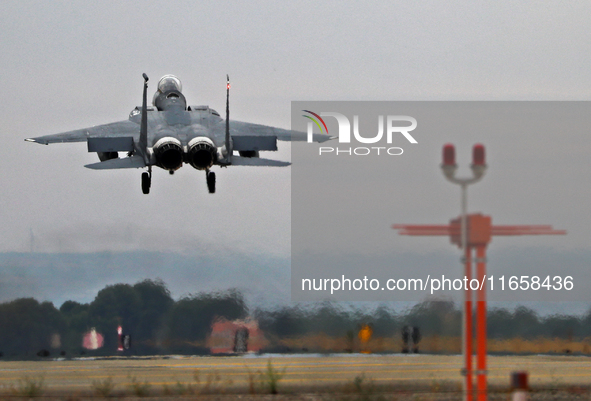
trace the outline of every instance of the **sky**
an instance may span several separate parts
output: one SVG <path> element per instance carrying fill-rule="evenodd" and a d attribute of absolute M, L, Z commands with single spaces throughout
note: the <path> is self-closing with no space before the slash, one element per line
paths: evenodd
<path fill-rule="evenodd" d="M 150 93 L 161 75 L 174 74 L 180 78 L 189 104 L 206 104 L 223 112 L 225 97 L 225 73 L 231 77 L 231 119 L 289 128 L 291 100 L 590 100 L 591 43 L 587 31 L 591 5 L 585 1 L 559 2 L 463 1 L 449 4 L 436 1 L 408 2 L 389 1 L 197 2 L 120 1 L 88 2 L 1 1 L 0 6 L 0 85 L 4 97 L 0 109 L 1 172 L 0 252 L 111 252 L 146 249 L 173 252 L 232 252 L 289 257 L 291 240 L 291 168 L 230 168 L 217 170 L 217 194 L 208 195 L 204 174 L 186 166 L 172 176 L 156 170 L 149 197 L 140 192 L 140 170 L 94 171 L 82 167 L 97 160 L 96 155 L 87 153 L 85 143 L 44 146 L 26 143 L 22 139 L 127 119 L 129 112 L 141 102 L 142 72 L 150 76 Z M 568 146 L 559 143 L 559 157 L 553 157 L 550 144 L 546 154 L 528 154 L 520 160 L 500 145 L 489 149 L 490 170 L 470 200 L 472 206 L 494 212 L 498 222 L 547 223 L 569 230 L 568 239 L 535 241 L 527 238 L 522 244 L 591 252 L 588 240 L 589 162 L 583 157 L 591 148 L 588 138 L 575 137 L 568 142 L 578 157 L 570 159 Z M 405 201 L 410 204 L 418 199 L 441 197 L 445 205 L 438 209 L 405 208 L 383 218 L 389 222 L 430 222 L 437 217 L 443 224 L 458 212 L 458 195 L 438 172 L 439 154 L 432 150 L 433 164 L 423 166 L 424 186 L 415 185 Z M 446 240 L 430 239 L 420 244 L 408 239 L 392 239 L 406 252 L 421 252 L 425 246 L 438 250 L 450 248 Z M 457 137 L 458 161 L 466 165 L 473 138 Z M 500 187 L 523 195 L 515 202 L 493 203 L 493 195 Z M 532 165 L 551 165 L 536 181 L 519 182 L 520 171 L 536 177 Z M 282 142 L 272 158 L 291 160 L 290 145 Z M 545 191 L 551 181 L 568 184 L 569 194 Z M 546 202 L 530 203 L 526 193 L 543 194 Z"/>

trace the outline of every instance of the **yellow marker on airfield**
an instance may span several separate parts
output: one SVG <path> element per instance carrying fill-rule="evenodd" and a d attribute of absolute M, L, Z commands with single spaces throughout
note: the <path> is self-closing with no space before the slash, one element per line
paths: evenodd
<path fill-rule="evenodd" d="M 370 348 L 369 350 L 368 344 L 371 338 L 373 333 L 373 330 L 369 325 L 365 324 L 363 324 L 358 334 L 361 344 L 361 353 L 367 354 L 371 353 Z"/>

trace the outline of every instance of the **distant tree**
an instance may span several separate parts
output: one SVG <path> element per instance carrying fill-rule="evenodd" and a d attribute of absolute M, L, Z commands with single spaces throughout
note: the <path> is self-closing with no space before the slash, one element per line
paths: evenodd
<path fill-rule="evenodd" d="M 581 336 L 584 337 L 591 337 L 591 309 L 589 309 L 585 315 L 581 318 Z"/>
<path fill-rule="evenodd" d="M 142 312 L 142 302 L 140 297 L 136 290 L 130 285 L 126 284 L 114 284 L 106 287 L 99 292 L 89 307 L 89 323 L 104 335 L 105 351 L 116 349 L 118 340 L 116 331 L 119 324 L 122 325 L 126 333 L 134 337 L 137 332 L 137 328 Z"/>
<path fill-rule="evenodd" d="M 308 322 L 305 326 L 308 333 L 321 333 L 333 336 L 344 336 L 348 330 L 355 329 L 358 322 L 356 318 L 350 313 L 345 312 L 340 306 L 330 302 L 323 302 L 311 311 L 306 314 Z"/>
<path fill-rule="evenodd" d="M 82 304 L 78 302 L 70 300 L 67 300 L 69 301 L 65 301 L 60 307 L 59 310 L 62 314 L 66 315 L 70 315 L 78 313 L 83 311 L 87 311 L 89 306 L 88 304 Z"/>
<path fill-rule="evenodd" d="M 518 306 L 513 313 L 513 326 L 514 330 L 511 337 L 517 337 L 530 338 L 538 336 L 541 334 L 541 323 L 539 317 L 536 312 L 531 309 L 524 306 Z"/>
<path fill-rule="evenodd" d="M 276 310 L 266 311 L 268 310 L 256 310 L 255 315 L 259 322 L 259 327 L 265 332 L 279 337 L 290 336 L 295 336 L 304 334 L 309 331 L 309 314 L 301 308 L 297 306 L 292 307 L 283 307 Z"/>
<path fill-rule="evenodd" d="M 137 283 L 132 287 L 138 294 L 142 303 L 143 310 L 149 310 L 160 315 L 167 313 L 170 308 L 174 303 L 169 290 L 161 279 L 152 280 L 147 279 Z"/>
<path fill-rule="evenodd" d="M 399 316 L 392 310 L 388 308 L 384 305 L 380 305 L 373 314 L 374 330 L 374 335 L 377 337 L 397 337 L 402 327 Z"/>
<path fill-rule="evenodd" d="M 516 331 L 513 320 L 513 315 L 508 309 L 495 308 L 488 311 L 487 318 L 487 333 L 489 338 L 494 339 L 509 338 L 514 336 Z"/>
<path fill-rule="evenodd" d="M 421 302 L 414 306 L 403 319 L 406 325 L 418 327 L 423 335 L 431 335 L 456 336 L 461 334 L 461 313 L 455 307 L 453 301 L 439 300 Z"/>
<path fill-rule="evenodd" d="M 63 348 L 70 354 L 76 354 L 80 352 L 81 348 L 83 334 L 91 328 L 89 320 L 89 304 L 82 304 L 78 302 L 69 300 L 64 302 L 59 309 L 66 322 L 67 330 L 62 340 Z"/>
<path fill-rule="evenodd" d="M 22 298 L 0 305 L 0 343 L 7 356 L 19 355 L 32 356 L 42 349 L 50 349 L 51 343 L 51 336 L 55 334 L 61 335 L 66 330 L 66 325 L 64 319 L 52 303 L 48 302 L 39 303 L 38 301 L 32 298 Z"/>
<path fill-rule="evenodd" d="M 134 344 L 143 344 L 148 343 L 154 346 L 159 342 L 158 334 L 163 331 L 163 325 L 167 316 L 174 304 L 174 301 L 171 296 L 170 292 L 162 280 L 146 280 L 136 283 L 133 287 L 140 299 L 141 303 L 141 315 L 140 313 Z"/>
<path fill-rule="evenodd" d="M 575 316 L 559 315 L 553 315 L 544 319 L 540 326 L 541 331 L 539 335 L 552 338 L 558 338 L 570 340 L 577 338 L 583 337 L 584 333 L 582 320 Z"/>
<path fill-rule="evenodd" d="M 174 341 L 202 341 L 209 332 L 211 328 L 212 323 L 216 317 L 223 317 L 227 319 L 232 320 L 243 318 L 247 316 L 248 311 L 242 295 L 237 290 L 230 290 L 225 292 L 207 293 L 201 293 L 194 296 L 188 296 L 183 298 L 176 302 L 171 311 L 168 322 L 169 334 L 169 338 Z"/>

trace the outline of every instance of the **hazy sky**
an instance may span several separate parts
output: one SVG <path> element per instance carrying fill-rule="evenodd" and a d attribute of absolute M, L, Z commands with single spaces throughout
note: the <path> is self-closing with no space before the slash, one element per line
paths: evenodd
<path fill-rule="evenodd" d="M 232 2 L 226 1 L 112 1 L 90 2 L 0 1 L 0 87 L 3 95 L 0 110 L 1 170 L 0 251 L 29 251 L 33 236 L 36 252 L 148 249 L 182 251 L 205 247 L 290 255 L 290 169 L 217 168 L 218 192 L 212 196 L 207 193 L 204 174 L 186 166 L 171 177 L 165 171 L 155 170 L 151 194 L 145 197 L 140 190 L 140 170 L 92 171 L 82 165 L 98 161 L 95 154 L 86 153 L 86 143 L 44 146 L 26 143 L 22 139 L 127 119 L 129 111 L 141 103 L 142 72 L 149 74 L 151 94 L 162 74 L 176 74 L 181 80 L 189 104 L 206 104 L 223 112 L 226 72 L 232 79 L 231 118 L 289 128 L 291 100 L 589 100 L 591 96 L 591 46 L 588 23 L 591 5 L 584 1 L 559 2 L 465 1 L 450 3 L 435 1 L 408 2 L 304 1 L 281 2 L 269 1 Z M 576 175 L 575 194 L 549 193 L 551 205 L 570 195 L 568 213 L 544 209 L 548 204 L 528 206 L 526 201 L 495 207 L 498 222 L 510 222 L 523 215 L 523 223 L 550 223 L 574 233 L 557 246 L 589 250 L 589 230 L 583 229 L 589 218 L 589 162 L 579 155 L 591 151 L 589 138 L 577 138 L 576 150 L 582 163 Z M 503 169 L 503 148 L 489 150 L 498 159 L 470 202 L 487 207 L 496 184 L 518 189 L 519 170 L 529 171 L 528 160 L 565 167 L 571 160 L 562 148 L 560 160 L 549 154 L 531 154 Z M 422 170 L 429 184 L 416 190 L 414 196 L 444 196 L 448 203 L 439 216 L 443 224 L 457 212 L 458 194 L 438 174 L 439 154 L 433 154 L 433 163 Z M 397 215 L 383 217 L 390 222 L 422 222 L 421 210 L 410 210 L 403 221 Z M 467 143 L 458 147 L 458 160 L 467 164 L 472 138 L 457 138 Z M 270 157 L 290 160 L 290 146 L 280 142 L 280 151 Z M 568 170 L 548 170 L 554 180 L 571 180 Z M 529 184 L 534 193 L 544 189 L 545 176 Z M 407 239 L 408 250 L 423 248 Z"/>

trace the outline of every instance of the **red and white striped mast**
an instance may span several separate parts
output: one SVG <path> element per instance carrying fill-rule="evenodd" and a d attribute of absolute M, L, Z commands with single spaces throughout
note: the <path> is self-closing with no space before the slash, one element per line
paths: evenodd
<path fill-rule="evenodd" d="M 456 177 L 457 165 L 455 161 L 455 147 L 451 144 L 446 144 L 443 148 L 443 162 L 441 166 L 444 175 L 448 181 L 461 186 L 461 247 L 463 255 L 465 276 L 469 283 L 472 278 L 472 262 L 471 258 L 472 250 L 467 241 L 467 186 L 481 180 L 486 170 L 484 145 L 478 144 L 474 145 L 473 150 L 473 160 L 471 167 L 473 176 L 469 178 L 460 178 Z M 463 314 L 462 342 L 463 356 L 465 363 L 463 371 L 465 375 L 464 388 L 464 399 L 467 401 L 472 401 L 472 300 L 472 292 L 469 285 L 465 292 Z"/>

